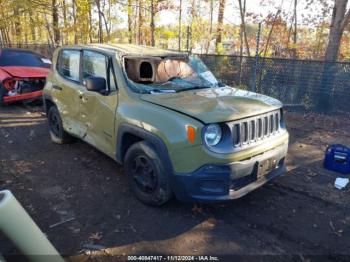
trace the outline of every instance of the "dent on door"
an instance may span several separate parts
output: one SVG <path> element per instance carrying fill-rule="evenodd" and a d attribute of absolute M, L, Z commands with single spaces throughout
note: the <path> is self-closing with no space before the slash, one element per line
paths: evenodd
<path fill-rule="evenodd" d="M 85 125 L 86 133 L 83 139 L 87 142 L 94 146 L 108 155 L 113 156 L 115 155 L 115 138 L 114 129 L 115 113 L 118 101 L 116 92 L 112 93 L 107 96 L 104 96 L 100 94 L 95 92 L 85 91 L 81 96 L 80 108 L 80 112 L 81 122 Z"/>
<path fill-rule="evenodd" d="M 59 76 L 59 83 L 61 83 L 56 86 L 60 89 L 55 88 L 54 91 L 55 102 L 57 105 L 60 112 L 63 124 L 65 130 L 74 135 L 81 138 L 86 134 L 86 130 L 85 125 L 82 124 L 79 118 L 79 92 L 82 92 L 80 85 L 71 82 L 66 80 L 62 77 Z"/>

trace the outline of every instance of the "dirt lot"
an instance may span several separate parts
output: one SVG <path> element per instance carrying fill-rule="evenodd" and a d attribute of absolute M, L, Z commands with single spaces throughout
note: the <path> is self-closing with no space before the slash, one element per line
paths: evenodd
<path fill-rule="evenodd" d="M 335 257 L 346 260 L 350 255 L 350 187 L 342 191 L 335 189 L 333 185 L 337 174 L 322 169 L 323 154 L 327 144 L 338 142 L 350 145 L 350 121 L 345 118 L 337 119 L 310 114 L 287 113 L 287 123 L 291 136 L 290 149 L 287 162 L 289 171 L 283 176 L 241 199 L 227 203 L 207 205 L 185 204 L 175 200 L 161 208 L 154 208 L 143 205 L 135 199 L 129 190 L 122 167 L 106 156 L 85 143 L 78 141 L 68 145 L 59 146 L 52 143 L 49 138 L 45 118 L 41 112 L 41 107 L 15 106 L 0 109 L 0 189 L 10 189 L 60 252 L 65 255 L 80 255 L 80 258 L 129 254 L 204 255 L 282 255 L 286 259 L 296 258 L 303 260 L 310 255 L 323 255 L 322 260 L 330 260 Z M 0 235 L 0 253 L 11 254 L 16 252 L 12 245 Z M 101 245 L 107 248 L 101 251 L 89 252 L 83 246 L 89 243 Z M 69 219 L 74 220 L 52 227 L 55 223 Z"/>

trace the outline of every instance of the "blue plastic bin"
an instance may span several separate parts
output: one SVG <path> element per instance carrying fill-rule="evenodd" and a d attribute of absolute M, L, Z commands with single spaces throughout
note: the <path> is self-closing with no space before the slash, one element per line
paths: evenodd
<path fill-rule="evenodd" d="M 324 163 L 324 167 L 327 169 L 345 174 L 349 174 L 350 172 L 350 148 L 346 146 L 339 144 L 333 144 L 335 145 L 330 145 L 327 149 L 325 155 Z"/>

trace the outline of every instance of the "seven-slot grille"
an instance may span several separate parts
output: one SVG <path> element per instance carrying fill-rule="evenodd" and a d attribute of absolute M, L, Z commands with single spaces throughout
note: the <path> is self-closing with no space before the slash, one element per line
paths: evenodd
<path fill-rule="evenodd" d="M 235 147 L 237 147 L 252 143 L 269 137 L 278 133 L 280 129 L 280 110 L 277 110 L 260 115 L 252 117 L 231 122 L 230 125 L 232 133 L 233 145 Z"/>

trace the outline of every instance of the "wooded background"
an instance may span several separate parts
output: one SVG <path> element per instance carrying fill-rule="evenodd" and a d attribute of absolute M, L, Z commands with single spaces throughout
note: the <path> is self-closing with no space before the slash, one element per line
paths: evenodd
<path fill-rule="evenodd" d="M 281 0 L 277 1 L 263 0 L 257 1 L 256 10 L 247 10 L 247 0 L 194 0 L 67 0 L 0 0 L 0 45 L 46 43 L 54 46 L 59 45 L 87 43 L 132 43 L 205 53 L 244 55 L 256 55 L 256 36 L 259 22 L 262 26 L 259 54 L 266 57 L 276 57 L 323 60 L 329 61 L 344 60 L 350 60 L 350 37 L 349 28 L 350 12 L 348 6 L 348 0 Z M 160 12 L 169 11 L 175 13 L 176 20 L 167 25 L 160 23 Z M 259 16 L 258 9 L 274 6 L 273 10 L 263 17 Z M 231 13 L 238 18 L 239 23 L 234 23 L 227 18 Z M 289 9 L 282 8 L 288 2 Z M 302 8 L 304 13 L 299 14 Z"/>

